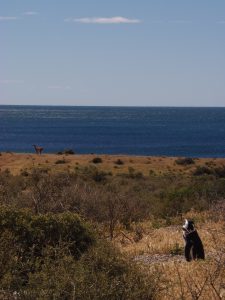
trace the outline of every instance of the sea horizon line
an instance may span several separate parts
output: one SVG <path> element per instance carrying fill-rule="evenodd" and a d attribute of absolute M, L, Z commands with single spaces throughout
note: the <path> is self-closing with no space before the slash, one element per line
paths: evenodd
<path fill-rule="evenodd" d="M 166 105 L 168 106 L 160 105 L 135 105 L 74 105 L 56 104 L 0 104 L 0 107 L 81 107 L 106 108 L 225 108 L 225 106 L 184 106 Z"/>

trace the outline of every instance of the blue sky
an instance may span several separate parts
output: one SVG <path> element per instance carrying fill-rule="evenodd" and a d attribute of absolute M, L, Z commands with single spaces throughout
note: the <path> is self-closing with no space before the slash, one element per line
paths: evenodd
<path fill-rule="evenodd" d="M 0 104 L 39 104 L 62 105 L 102 105 L 167 106 L 225 106 L 225 0 L 70 0 L 59 1 L 54 0 L 0 0 Z"/>

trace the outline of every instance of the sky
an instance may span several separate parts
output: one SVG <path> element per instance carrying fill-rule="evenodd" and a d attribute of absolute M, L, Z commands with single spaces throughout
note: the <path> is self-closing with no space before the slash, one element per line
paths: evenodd
<path fill-rule="evenodd" d="M 115 106 L 225 106 L 225 0 L 63 0 L 0 0 L 0 104 L 47 105 L 92 105 Z"/>

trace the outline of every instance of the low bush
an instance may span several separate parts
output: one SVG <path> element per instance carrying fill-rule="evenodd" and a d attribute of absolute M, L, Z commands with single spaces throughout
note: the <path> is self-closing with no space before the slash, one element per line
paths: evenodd
<path fill-rule="evenodd" d="M 185 157 L 187 158 L 180 158 L 176 160 L 175 159 L 176 164 L 181 165 L 185 165 L 183 166 L 194 164 L 195 162 L 193 158 Z"/>
<path fill-rule="evenodd" d="M 130 263 L 120 252 L 114 249 L 112 245 L 95 238 L 86 225 L 80 219 L 77 215 L 69 213 L 50 215 L 33 216 L 29 211 L 21 211 L 5 207 L 0 207 L 0 299 L 7 299 L 42 299 L 116 299 L 154 299 L 156 285 L 153 283 L 155 276 L 145 273 L 138 269 L 134 262 Z"/>
<path fill-rule="evenodd" d="M 96 157 L 92 159 L 92 162 L 96 164 L 101 163 L 102 163 L 102 159 L 100 157 Z"/>
<path fill-rule="evenodd" d="M 135 169 L 131 167 L 128 167 L 128 173 L 118 173 L 117 176 L 120 177 L 135 179 L 143 179 L 144 177 L 143 173 L 141 172 L 139 172 L 135 171 Z M 116 166 L 114 166 L 114 168 L 119 168 Z"/>
<path fill-rule="evenodd" d="M 129 167 L 128 170 L 129 174 L 128 175 L 129 178 L 136 179 L 142 179 L 144 177 L 142 172 L 139 172 L 135 171 L 135 169 L 131 167 Z"/>
<path fill-rule="evenodd" d="M 64 154 L 70 155 L 74 155 L 76 153 L 71 149 L 65 149 L 64 152 Z"/>
<path fill-rule="evenodd" d="M 29 176 L 29 174 L 27 170 L 25 169 L 26 170 L 21 170 L 20 174 L 25 177 Z"/>
<path fill-rule="evenodd" d="M 64 155 L 62 154 L 69 155 L 74 155 L 75 154 L 74 150 L 70 149 L 65 149 L 65 150 L 57 152 L 58 155 Z"/>
<path fill-rule="evenodd" d="M 105 182 L 106 179 L 108 174 L 110 173 L 107 173 L 98 169 L 97 167 L 92 165 L 79 170 L 79 174 L 84 178 L 90 179 L 95 181 L 96 182 Z"/>
<path fill-rule="evenodd" d="M 57 164 L 66 164 L 66 160 L 64 159 L 60 160 L 58 160 L 54 163 Z"/>
<path fill-rule="evenodd" d="M 149 176 L 151 176 L 155 174 L 154 170 L 149 170 Z"/>
<path fill-rule="evenodd" d="M 60 251 L 54 255 L 54 259 L 51 259 L 51 252 L 45 259 L 39 271 L 34 273 L 30 273 L 28 283 L 26 287 L 21 289 L 20 294 L 23 296 L 28 296 L 33 299 L 54 299 L 69 299 L 75 299 L 79 300 L 88 299 L 129 299 L 151 300 L 155 298 L 155 291 L 156 287 L 153 281 L 153 275 L 147 275 L 140 271 L 134 263 L 130 264 L 121 254 L 109 245 L 102 242 L 90 249 L 87 253 L 83 255 L 79 261 L 74 261 L 68 253 L 64 253 Z"/>
<path fill-rule="evenodd" d="M 72 150 L 74 149 L 66 149 L 62 151 L 60 151 L 56 154 L 61 155 L 65 154 L 68 155 L 72 155 L 76 153 Z"/>
<path fill-rule="evenodd" d="M 214 171 L 216 176 L 220 178 L 224 178 L 225 176 L 225 166 L 221 166 L 223 167 L 215 168 Z"/>
<path fill-rule="evenodd" d="M 205 175 L 209 175 L 214 174 L 214 171 L 211 169 L 205 166 L 197 166 L 193 173 L 193 175 L 198 176 Z"/>
<path fill-rule="evenodd" d="M 124 163 L 121 159 L 117 159 L 114 163 L 118 165 L 123 165 Z"/>
<path fill-rule="evenodd" d="M 15 245 L 19 252 L 18 255 L 24 259 L 27 259 L 31 256 L 41 256 L 45 247 L 48 246 L 55 246 L 61 243 L 68 243 L 72 255 L 76 258 L 80 256 L 84 252 L 94 243 L 94 237 L 87 225 L 83 223 L 77 214 L 70 213 L 68 212 L 60 214 L 46 214 L 34 215 L 27 211 L 23 210 L 16 210 L 12 208 L 4 207 L 0 207 L 0 236 L 6 231 L 9 232 L 14 237 Z"/>

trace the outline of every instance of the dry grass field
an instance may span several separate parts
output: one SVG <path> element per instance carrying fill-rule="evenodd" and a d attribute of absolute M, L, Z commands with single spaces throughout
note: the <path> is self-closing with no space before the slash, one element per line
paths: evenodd
<path fill-rule="evenodd" d="M 225 166 L 225 159 L 207 158 L 194 159 L 194 164 L 186 165 L 180 165 L 176 163 L 177 158 L 175 157 L 128 156 L 122 155 L 98 155 L 94 154 L 82 155 L 68 155 L 46 154 L 39 155 L 35 154 L 20 154 L 11 152 L 13 153 L 1 153 L 0 160 L 0 168 L 3 172 L 7 168 L 13 175 L 19 174 L 22 170 L 26 169 L 28 170 L 34 167 L 43 167 L 47 168 L 51 171 L 54 172 L 72 169 L 78 166 L 87 166 L 93 163 L 92 162 L 93 158 L 98 157 L 102 158 L 102 163 L 98 164 L 99 169 L 115 174 L 128 172 L 129 168 L 133 168 L 136 171 L 141 172 L 145 175 L 149 176 L 149 172 L 153 172 L 156 174 L 164 174 L 173 173 L 187 175 L 191 173 L 196 167 L 205 165 L 217 167 Z M 64 163 L 57 163 L 60 159 Z M 122 161 L 122 164 L 118 163 L 118 160 Z"/>
<path fill-rule="evenodd" d="M 166 218 L 152 216 L 139 222 L 131 222 L 128 229 L 119 219 L 111 220 L 116 223 L 112 242 L 128 259 L 133 264 L 137 264 L 140 269 L 151 278 L 151 286 L 154 282 L 156 299 L 171 300 L 187 299 L 194 300 L 218 300 L 225 299 L 225 210 L 223 198 L 224 173 L 212 174 L 213 180 L 203 174 L 203 193 L 201 189 L 201 182 L 194 191 L 193 186 L 189 187 L 191 194 L 185 192 L 181 194 L 183 198 L 179 198 L 179 191 L 186 187 L 187 182 L 190 186 L 191 179 L 195 182 L 199 177 L 193 176 L 193 172 L 200 167 L 212 170 L 220 169 L 223 171 L 225 167 L 225 159 L 195 158 L 190 163 L 174 157 L 146 157 L 115 155 L 98 155 L 94 154 L 84 155 L 32 154 L 0 153 L 0 171 L 9 170 L 11 175 L 20 175 L 25 171 L 29 172 L 33 169 L 46 169 L 49 176 L 67 171 L 72 171 L 95 165 L 99 171 L 111 173 L 111 175 L 126 174 L 130 172 L 139 172 L 144 176 L 146 192 L 146 200 L 152 196 L 153 201 L 158 201 L 156 205 L 160 205 L 160 190 L 165 190 L 163 178 L 168 175 L 183 178 L 180 182 L 174 179 L 171 192 L 177 191 L 177 201 L 186 197 L 194 197 L 195 202 L 208 197 L 211 204 L 211 199 L 222 200 L 221 205 L 216 205 L 198 212 L 193 210 L 170 217 L 168 225 Z M 206 257 L 205 261 L 186 262 L 183 255 L 184 247 L 181 227 L 185 218 L 193 219 L 204 245 Z M 104 183 L 92 182 L 94 192 L 87 190 L 86 180 L 76 185 L 76 189 L 67 191 L 70 198 L 75 192 L 81 194 L 82 201 L 90 198 L 87 203 L 87 208 L 91 203 L 92 199 L 96 201 L 105 194 L 100 192 L 104 187 Z M 108 202 L 107 197 L 104 201 L 105 212 L 118 214 L 121 207 L 113 198 Z M 128 185 L 135 194 L 133 198 L 144 197 L 137 188 L 141 183 L 138 178 L 128 179 Z M 108 222 L 107 217 L 104 222 L 99 219 L 100 233 L 103 229 L 103 237 L 107 238 L 106 229 Z M 149 175 L 155 176 L 157 183 L 153 190 L 146 190 L 152 179 Z M 96 215 L 87 209 L 91 220 L 92 216 L 96 217 L 103 202 L 96 202 Z M 127 196 L 130 201 L 130 194 L 126 194 L 128 188 L 121 182 L 119 188 L 124 189 L 124 193 L 120 198 Z M 208 181 L 212 185 L 205 195 L 204 189 Z M 214 184 L 220 180 L 221 185 L 213 190 Z M 100 158 L 100 163 L 93 163 L 94 158 Z M 31 187 L 32 191 L 28 190 L 27 192 L 35 192 L 35 186 Z M 133 206 L 131 210 L 138 211 L 138 207 Z M 47 189 L 51 190 L 49 185 L 43 185 Z M 158 195 L 154 190 L 159 189 Z M 62 196 L 59 191 L 57 195 Z M 171 181 L 166 180 L 167 184 Z M 42 206 L 46 209 L 43 202 Z M 31 194 L 32 198 L 35 194 Z"/>
<path fill-rule="evenodd" d="M 184 242 L 182 236 L 182 231 L 180 225 L 174 225 L 162 227 L 156 229 L 151 222 L 145 222 L 134 227 L 132 231 L 128 232 L 118 232 L 118 236 L 115 240 L 116 245 L 133 260 L 137 262 L 145 271 L 151 273 L 155 279 L 157 292 L 156 291 L 157 299 L 178 299 L 192 299 L 190 300 L 199 299 L 205 300 L 218 299 L 225 299 L 225 210 L 220 210 L 215 213 L 209 212 L 200 213 L 190 212 L 182 217 L 197 220 L 198 220 L 196 227 L 204 245 L 205 253 L 206 257 L 205 261 L 200 261 L 186 262 L 183 255 L 184 247 Z M 179 223 L 179 220 L 174 221 Z"/>

